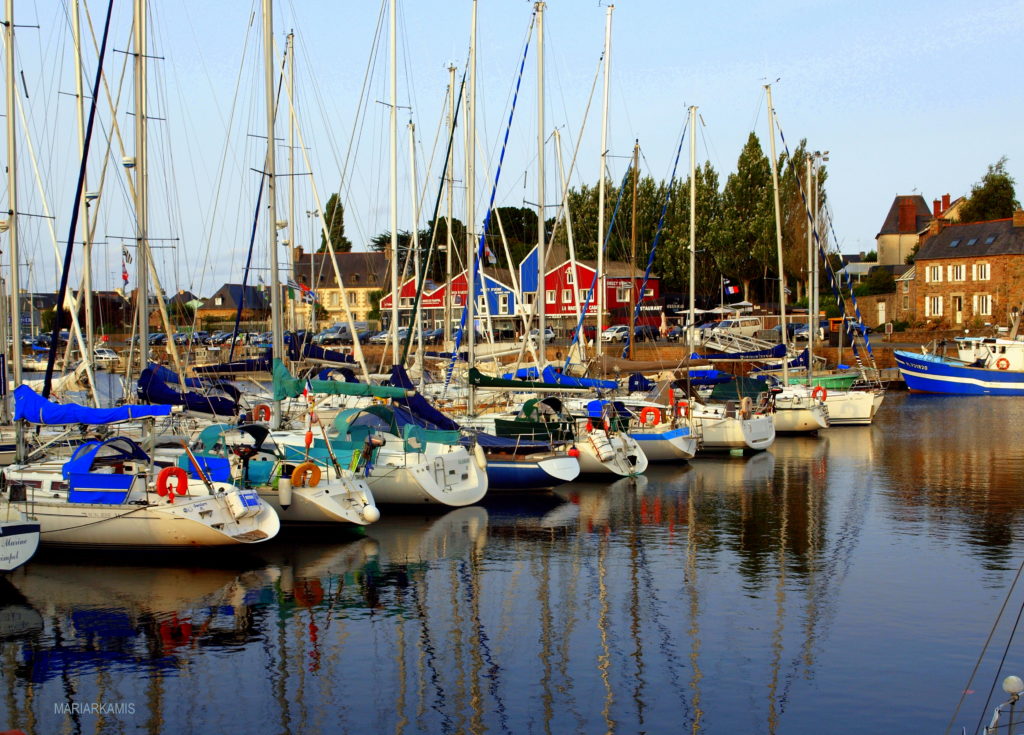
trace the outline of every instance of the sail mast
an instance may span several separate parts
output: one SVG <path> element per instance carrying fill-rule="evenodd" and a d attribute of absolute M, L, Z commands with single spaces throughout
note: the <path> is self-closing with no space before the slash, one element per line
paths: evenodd
<path fill-rule="evenodd" d="M 390 29 L 390 119 L 389 123 L 390 139 L 390 219 L 392 315 L 391 326 L 392 359 L 395 366 L 399 363 L 398 327 L 399 311 L 399 295 L 397 219 L 397 48 L 397 0 L 391 0 L 389 5 Z"/>
<path fill-rule="evenodd" d="M 91 265 L 91 225 L 88 214 L 87 179 L 83 181 L 82 200 L 81 204 L 86 214 L 82 221 L 83 253 L 83 290 L 84 294 L 86 342 L 87 354 L 84 358 L 90 361 L 94 358 L 95 334 L 93 307 Z M 80 0 L 75 0 L 73 5 L 72 24 L 75 58 L 76 107 L 79 139 L 79 153 L 81 156 L 85 146 L 85 120 L 82 61 L 82 43 L 80 23 Z"/>
<path fill-rule="evenodd" d="M 476 128 L 475 117 L 476 95 L 476 68 L 477 0 L 473 0 L 471 20 L 470 61 L 470 93 L 467 99 L 466 134 L 466 183 L 467 187 L 466 200 L 466 229 L 467 239 L 466 278 L 467 286 L 466 301 L 467 323 L 469 331 L 467 342 L 468 365 L 474 365 L 476 332 L 475 319 L 475 278 L 477 245 L 475 235 L 475 182 Z M 475 415 L 475 389 L 471 381 L 467 381 L 467 414 L 471 416 Z"/>
<path fill-rule="evenodd" d="M 21 366 L 21 324 L 17 198 L 15 118 L 15 69 L 13 0 L 6 0 L 5 54 L 6 58 L 6 95 L 8 174 L 8 228 L 11 265 L 10 282 L 10 316 L 12 343 L 12 375 L 16 387 L 22 383 Z M 23 440 L 22 422 L 17 422 L 17 454 L 19 461 L 23 456 L 22 446 Z M 3 385 L 4 393 L 8 386 Z"/>
<path fill-rule="evenodd" d="M 537 22 L 538 124 L 537 134 L 538 156 L 538 198 L 537 202 L 538 214 L 537 254 L 538 280 L 535 302 L 538 306 L 538 370 L 547 365 L 547 357 L 545 333 L 546 329 L 546 287 L 545 283 L 546 261 L 544 201 L 545 197 L 544 140 L 544 50 L 543 20 L 545 1 L 535 2 Z"/>
<path fill-rule="evenodd" d="M 268 242 L 271 284 L 272 359 L 283 359 L 284 355 L 280 298 L 280 285 L 277 244 L 277 222 L 274 133 L 275 123 L 274 85 L 272 0 L 263 0 L 263 17 L 267 142 L 265 173 L 267 184 L 268 214 Z M 274 400 L 272 404 L 271 429 L 280 429 L 281 421 L 281 410 L 280 401 Z"/>
<path fill-rule="evenodd" d="M 631 300 L 629 314 L 628 359 L 634 359 L 634 344 L 636 331 L 635 327 L 636 305 L 640 301 L 637 293 L 636 268 L 637 214 L 638 161 L 639 151 L 639 141 L 635 139 L 633 159 L 633 178 L 631 236 L 630 281 L 629 291 L 631 295 Z"/>
<path fill-rule="evenodd" d="M 695 314 L 695 286 L 696 220 L 696 183 L 695 179 L 696 169 L 696 123 L 697 107 L 692 105 L 689 109 L 690 113 L 690 208 L 689 239 L 689 319 L 688 342 L 691 350 L 696 348 Z"/>
<path fill-rule="evenodd" d="M 454 138 L 455 104 L 455 76 L 456 68 L 453 64 L 448 67 L 449 75 L 449 145 L 447 169 L 447 216 L 445 258 L 445 271 L 446 281 L 449 285 L 445 290 L 443 336 L 446 350 L 451 340 L 452 304 L 452 263 L 454 240 L 452 233 L 454 175 L 453 167 L 454 159 L 454 146 L 450 144 Z"/>
<path fill-rule="evenodd" d="M 286 243 L 290 277 L 294 278 L 294 259 L 291 255 L 296 241 L 295 226 L 295 165 L 294 161 L 295 141 L 294 84 L 295 65 L 294 52 L 294 33 L 290 31 L 286 38 L 286 55 L 288 63 L 288 95 L 290 103 L 291 112 L 288 116 L 289 124 L 289 146 L 288 150 L 289 164 L 289 200 L 288 227 L 288 239 Z M 293 331 L 298 330 L 295 299 L 289 298 L 289 328 Z M 315 311 L 316 303 L 312 303 L 310 311 Z M 310 287 L 316 289 L 316 284 L 311 280 Z"/>
<path fill-rule="evenodd" d="M 780 332 L 783 345 L 788 345 L 788 332 L 786 324 L 786 294 L 782 242 L 781 215 L 778 174 L 778 168 L 776 154 L 774 120 L 774 110 L 772 102 L 771 85 L 765 85 L 767 97 L 767 109 L 769 128 L 769 136 L 775 215 L 777 252 L 779 283 L 779 292 Z M 789 359 L 787 351 L 783 358 L 782 364 L 783 374 L 783 385 L 788 385 L 788 363 Z"/>
<path fill-rule="evenodd" d="M 413 249 L 414 267 L 414 278 L 417 285 L 421 284 L 421 270 L 420 247 L 418 235 L 419 229 L 419 215 L 415 150 L 415 126 L 411 119 L 408 124 L 409 138 L 410 168 L 410 183 L 412 214 L 411 245 Z M 416 363 L 419 367 L 419 379 L 421 390 L 424 384 L 423 361 L 422 309 L 415 309 L 415 324 L 410 322 L 408 339 L 410 344 L 412 340 L 412 331 L 414 328 L 417 338 L 417 350 Z"/>
<path fill-rule="evenodd" d="M 614 5 L 608 5 L 606 12 L 606 20 L 604 50 L 603 91 L 601 134 L 601 144 L 599 178 L 597 242 L 597 287 L 596 302 L 597 318 L 595 342 L 595 354 L 602 355 L 601 338 L 604 324 L 605 290 L 603 241 L 605 229 L 605 183 L 607 144 L 607 127 L 611 50 L 611 27 Z"/>
<path fill-rule="evenodd" d="M 135 150 L 136 238 L 137 298 L 140 371 L 146 368 L 149 357 L 148 257 L 147 122 L 146 98 L 147 94 L 146 24 L 147 0 L 135 0 L 134 41 L 135 53 L 134 62 Z"/>

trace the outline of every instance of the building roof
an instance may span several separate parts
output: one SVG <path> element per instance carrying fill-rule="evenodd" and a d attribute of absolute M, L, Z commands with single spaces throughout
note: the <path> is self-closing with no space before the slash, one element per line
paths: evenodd
<path fill-rule="evenodd" d="M 382 252 L 349 252 L 336 254 L 345 289 L 356 288 L 365 288 L 390 290 L 389 263 L 387 255 Z M 336 289 L 338 286 L 330 253 L 304 253 L 297 247 L 293 264 L 295 281 L 312 286 L 314 290 L 319 288 Z"/>
<path fill-rule="evenodd" d="M 1014 227 L 1012 218 L 964 224 L 951 224 L 945 227 L 937 234 L 923 242 L 915 259 L 916 262 L 927 260 L 988 257 L 1002 255 L 1024 255 L 1024 227 Z"/>
<path fill-rule="evenodd" d="M 909 281 L 913 282 L 916 277 L 916 266 L 911 264 L 907 269 L 902 275 L 898 276 L 895 280 L 903 282 L 904 281 Z"/>
<path fill-rule="evenodd" d="M 223 284 L 210 298 L 206 299 L 200 309 L 226 309 L 237 308 L 242 299 L 243 289 L 242 284 Z M 269 294 L 262 288 L 256 286 L 246 285 L 244 289 L 244 308 L 253 309 L 268 309 L 270 305 Z M 218 305 L 215 300 L 220 296 L 222 303 Z"/>
<path fill-rule="evenodd" d="M 179 290 L 174 296 L 170 297 L 167 301 L 168 306 L 173 306 L 179 304 L 184 305 L 199 298 L 193 294 L 193 293 L 187 290 Z"/>
<path fill-rule="evenodd" d="M 908 234 L 909 230 L 900 230 L 900 202 L 908 202 L 913 204 L 914 218 L 914 232 L 919 233 L 927 227 L 933 217 L 933 213 L 922 195 L 898 195 L 894 199 L 880 230 L 875 237 L 890 234 Z"/>

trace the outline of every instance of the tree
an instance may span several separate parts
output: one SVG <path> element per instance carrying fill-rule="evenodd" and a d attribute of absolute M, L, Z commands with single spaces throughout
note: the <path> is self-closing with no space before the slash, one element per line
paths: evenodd
<path fill-rule="evenodd" d="M 987 172 L 973 187 L 967 201 L 960 207 L 960 222 L 972 222 L 1013 217 L 1013 212 L 1021 206 L 1015 197 L 1014 180 L 1005 170 L 1007 159 L 1005 155 L 994 164 L 989 165 Z"/>
<path fill-rule="evenodd" d="M 770 162 L 763 152 L 758 137 L 751 132 L 737 162 L 737 171 L 728 177 L 722 196 L 723 225 L 722 230 L 722 245 L 717 260 L 724 276 L 739 279 L 744 287 L 744 298 L 749 299 L 751 283 L 757 277 L 764 277 L 768 272 L 777 270 L 776 247 L 774 227 L 774 209 Z"/>
<path fill-rule="evenodd" d="M 324 209 L 324 222 L 327 230 L 329 231 L 332 245 L 335 252 L 351 252 L 353 243 L 344 235 L 344 207 L 338 194 L 334 193 L 328 199 Z M 327 239 L 321 229 L 321 244 L 318 252 L 327 252 Z"/>

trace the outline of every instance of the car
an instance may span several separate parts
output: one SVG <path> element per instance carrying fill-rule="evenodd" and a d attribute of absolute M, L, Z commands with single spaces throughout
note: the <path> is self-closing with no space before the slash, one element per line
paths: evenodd
<path fill-rule="evenodd" d="M 150 335 L 148 341 L 148 345 L 166 345 L 167 341 L 167 334 L 157 332 Z"/>
<path fill-rule="evenodd" d="M 339 345 L 343 343 L 342 331 L 340 327 L 333 327 L 320 331 L 313 339 L 313 343 L 322 346 Z"/>
<path fill-rule="evenodd" d="M 763 324 L 760 317 L 736 317 L 721 320 L 712 330 L 711 335 L 723 335 L 746 337 L 754 337 L 757 331 L 763 330 Z"/>
<path fill-rule="evenodd" d="M 659 328 L 651 325 L 635 325 L 634 330 L 634 338 L 636 342 L 647 341 L 656 341 L 660 335 L 660 331 Z"/>
<path fill-rule="evenodd" d="M 368 341 L 372 344 L 384 344 L 388 342 L 390 335 L 390 330 L 384 330 L 372 336 Z"/>
<path fill-rule="evenodd" d="M 424 344 L 436 345 L 444 341 L 444 328 L 434 329 L 435 330 L 424 331 L 423 336 L 423 340 Z"/>
<path fill-rule="evenodd" d="M 555 334 L 553 329 L 546 326 L 544 334 L 544 339 L 547 344 L 555 340 Z M 529 339 L 536 341 L 539 339 L 539 328 L 534 328 L 529 333 Z"/>
<path fill-rule="evenodd" d="M 629 327 L 626 325 L 615 325 L 610 327 L 609 327 L 602 332 L 601 339 L 602 342 L 625 342 L 629 333 Z"/>

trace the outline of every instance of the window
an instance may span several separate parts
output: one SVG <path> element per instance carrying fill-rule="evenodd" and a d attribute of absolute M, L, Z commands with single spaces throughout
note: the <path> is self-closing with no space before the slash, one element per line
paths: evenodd
<path fill-rule="evenodd" d="M 498 314 L 502 314 L 504 315 L 509 314 L 509 293 L 501 293 L 498 297 Z"/>
<path fill-rule="evenodd" d="M 906 295 L 902 297 L 902 309 L 905 311 L 909 310 L 909 296 Z"/>
<path fill-rule="evenodd" d="M 965 267 L 961 264 L 949 266 L 949 281 L 965 281 Z"/>
<path fill-rule="evenodd" d="M 974 271 L 974 280 L 981 281 L 986 281 L 990 279 L 989 266 L 987 263 L 978 263 L 973 265 Z"/>
<path fill-rule="evenodd" d="M 412 308 L 414 304 L 414 297 L 401 297 L 399 304 L 400 308 Z"/>
<path fill-rule="evenodd" d="M 621 286 L 616 288 L 616 300 L 619 302 L 629 302 L 631 289 L 627 286 L 623 287 Z"/>
<path fill-rule="evenodd" d="M 957 247 L 960 244 L 961 240 L 959 239 L 955 239 L 950 242 L 949 247 L 953 248 Z"/>
<path fill-rule="evenodd" d="M 903 281 L 902 285 L 902 289 L 903 293 L 909 293 L 909 288 L 910 284 L 909 281 Z"/>
<path fill-rule="evenodd" d="M 997 237 L 996 235 L 991 235 L 986 238 L 985 243 L 987 245 L 989 245 L 993 243 Z"/>
<path fill-rule="evenodd" d="M 974 304 L 974 314 L 977 316 L 990 316 L 992 312 L 991 309 L 991 298 L 989 294 L 975 294 L 973 298 Z"/>
<path fill-rule="evenodd" d="M 573 298 L 572 293 L 573 295 L 573 289 L 563 289 L 562 294 L 562 303 L 571 303 Z"/>
<path fill-rule="evenodd" d="M 489 306 L 487 303 L 485 294 L 480 294 L 477 298 L 477 309 L 478 313 L 483 313 L 488 310 Z"/>
<path fill-rule="evenodd" d="M 565 273 L 565 283 L 569 285 L 574 285 L 574 273 L 571 267 Z"/>
<path fill-rule="evenodd" d="M 222 306 L 223 304 L 223 298 L 219 296 L 217 296 L 214 300 L 214 305 L 217 306 Z"/>
<path fill-rule="evenodd" d="M 654 290 L 651 288 L 649 288 L 644 290 L 644 298 L 652 298 L 654 295 Z"/>
<path fill-rule="evenodd" d="M 966 246 L 972 246 L 976 244 L 978 239 L 979 238 L 972 238 L 967 241 Z"/>
<path fill-rule="evenodd" d="M 926 273 L 927 278 L 926 279 L 927 282 L 941 282 L 942 270 L 941 266 L 929 266 Z"/>
<path fill-rule="evenodd" d="M 556 304 L 556 290 L 546 290 L 546 304 Z"/>
<path fill-rule="evenodd" d="M 353 306 L 358 305 L 359 301 L 358 294 L 353 291 L 347 291 L 347 299 L 348 305 Z"/>
<path fill-rule="evenodd" d="M 465 306 L 465 294 L 454 294 L 454 306 Z"/>
<path fill-rule="evenodd" d="M 578 300 L 581 305 L 585 303 L 590 289 L 584 288 L 580 288 L 578 291 Z"/>
<path fill-rule="evenodd" d="M 331 301 L 332 305 L 336 307 L 339 306 L 340 300 L 340 294 L 337 292 L 333 292 L 331 295 Z"/>
<path fill-rule="evenodd" d="M 352 280 L 354 283 L 358 283 L 360 279 L 360 274 L 356 273 L 352 274 Z"/>
<path fill-rule="evenodd" d="M 535 298 L 535 293 L 531 292 L 523 292 L 522 295 L 523 306 L 532 306 L 534 302 Z"/>
<path fill-rule="evenodd" d="M 940 296 L 931 296 L 925 299 L 925 316 L 927 317 L 942 316 L 943 302 L 943 298 Z"/>

